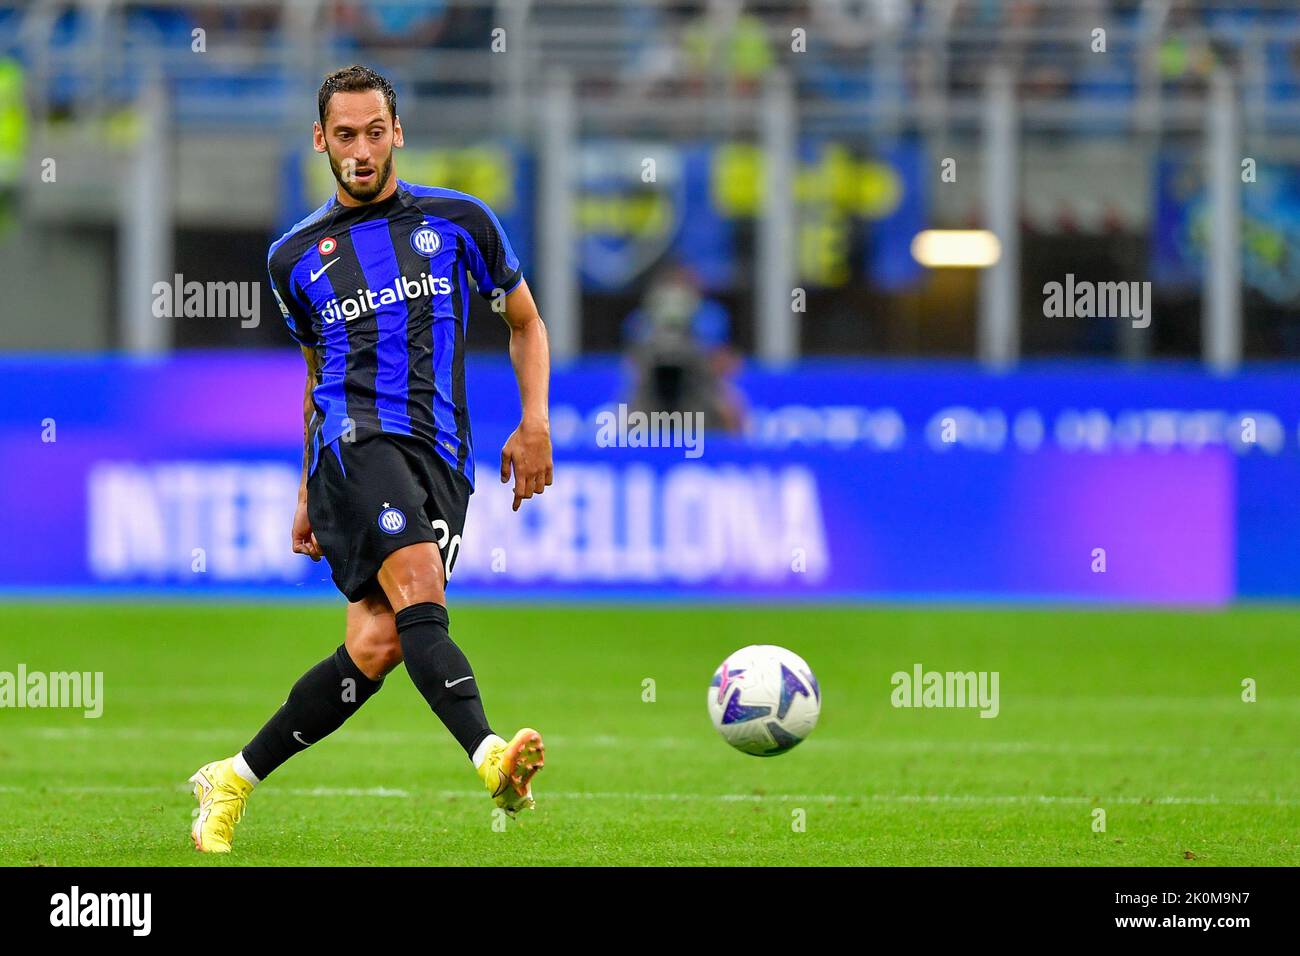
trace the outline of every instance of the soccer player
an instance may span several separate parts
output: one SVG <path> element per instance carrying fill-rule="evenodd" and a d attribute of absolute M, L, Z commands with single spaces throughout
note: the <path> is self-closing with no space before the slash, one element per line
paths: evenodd
<path fill-rule="evenodd" d="M 465 391 L 464 358 L 470 282 L 503 313 L 511 331 L 509 349 L 521 396 L 522 419 L 501 450 L 501 481 L 514 480 L 514 509 L 553 482 L 547 403 L 549 355 L 545 328 L 500 222 L 483 202 L 462 192 L 407 183 L 395 177 L 393 150 L 404 145 L 392 84 L 369 68 L 352 66 L 328 75 L 319 91 L 313 148 L 327 156 L 338 185 L 335 195 L 271 246 L 267 263 L 273 290 L 306 362 L 304 470 L 291 532 L 293 551 L 328 560 L 334 582 L 348 600 L 344 644 L 298 679 L 284 704 L 235 756 L 205 765 L 191 777 L 199 807 L 191 835 L 199 851 L 228 852 L 251 790 L 288 759 L 332 733 L 381 688 L 385 676 L 401 662 L 435 714 L 463 747 L 496 804 L 511 815 L 534 806 L 531 778 L 543 766 L 544 746 L 538 731 L 524 727 L 508 742 L 491 731 L 470 662 L 449 635 L 444 588 L 452 574 L 474 479 L 474 461 Z"/>

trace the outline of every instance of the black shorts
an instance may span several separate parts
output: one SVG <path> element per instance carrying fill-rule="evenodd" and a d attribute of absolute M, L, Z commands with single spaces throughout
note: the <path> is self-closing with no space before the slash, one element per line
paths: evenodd
<path fill-rule="evenodd" d="M 434 541 L 440 548 L 446 576 L 450 577 L 460 546 L 471 488 L 467 478 L 450 467 L 427 441 L 408 436 L 382 434 L 353 443 L 338 441 L 322 449 L 317 466 L 308 483 L 308 513 L 313 531 L 339 590 L 351 601 L 358 601 L 377 586 L 376 576 L 384 560 L 395 551 L 415 543 Z"/>

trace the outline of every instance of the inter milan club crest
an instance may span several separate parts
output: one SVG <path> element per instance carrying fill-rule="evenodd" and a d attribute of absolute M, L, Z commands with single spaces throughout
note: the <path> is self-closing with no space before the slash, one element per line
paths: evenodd
<path fill-rule="evenodd" d="M 418 253 L 425 256 L 431 256 L 438 252 L 441 246 L 441 237 L 431 226 L 423 225 L 412 232 L 410 239 L 411 246 Z"/>
<path fill-rule="evenodd" d="M 379 528 L 392 536 L 400 533 L 406 528 L 406 519 L 403 513 L 399 510 L 390 506 L 386 501 L 378 519 Z"/>
<path fill-rule="evenodd" d="M 337 243 L 335 239 L 331 237 L 324 237 L 318 244 L 318 251 L 321 256 L 327 256 L 333 254 L 337 248 Z"/>

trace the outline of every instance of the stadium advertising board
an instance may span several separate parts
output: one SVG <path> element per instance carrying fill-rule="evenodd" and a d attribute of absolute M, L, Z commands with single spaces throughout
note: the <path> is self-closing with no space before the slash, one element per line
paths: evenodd
<path fill-rule="evenodd" d="M 624 388 L 622 367 L 614 361 L 592 361 L 555 375 L 551 403 L 558 482 L 543 497 L 512 514 L 510 493 L 495 482 L 499 450 L 517 415 L 508 362 L 477 355 L 467 364 L 480 478 L 463 539 L 453 554 L 453 584 L 463 597 L 692 596 L 696 597 L 1000 599 L 1194 603 L 1300 593 L 1300 515 L 1290 492 L 1300 475 L 1295 447 L 1300 405 L 1281 370 L 1218 381 L 1188 367 L 1140 377 L 1093 368 L 1034 369 L 994 378 L 966 365 L 807 366 L 780 376 L 754 368 L 740 379 L 751 407 L 745 436 L 705 434 L 697 447 L 642 447 L 625 433 L 613 448 L 600 422 L 613 422 Z M 294 355 L 189 355 L 153 362 L 122 359 L 6 360 L 4 372 L 15 397 L 0 420 L 4 498 L 23 548 L 0 553 L 0 585 L 8 589 L 89 589 L 333 593 L 325 568 L 288 551 L 287 536 L 300 467 L 300 360 Z"/>

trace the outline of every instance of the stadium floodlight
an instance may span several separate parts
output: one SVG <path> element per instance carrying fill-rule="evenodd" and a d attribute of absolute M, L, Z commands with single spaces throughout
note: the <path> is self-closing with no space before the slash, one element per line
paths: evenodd
<path fill-rule="evenodd" d="M 924 230 L 916 235 L 911 244 L 911 254 L 916 261 L 927 268 L 953 267 L 960 268 L 987 268 L 998 262 L 1001 254 L 1001 245 L 996 235 L 989 230 Z"/>

